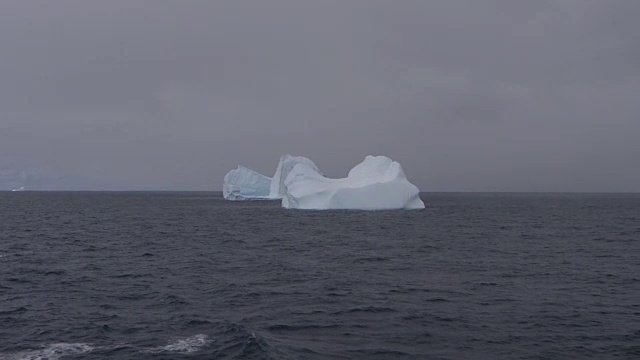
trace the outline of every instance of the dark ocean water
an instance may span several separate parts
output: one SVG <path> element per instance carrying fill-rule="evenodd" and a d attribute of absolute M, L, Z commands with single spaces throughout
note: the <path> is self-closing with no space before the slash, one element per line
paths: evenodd
<path fill-rule="evenodd" d="M 422 194 L 428 209 L 410 212 L 309 211 L 283 210 L 274 202 L 226 202 L 216 193 L 0 193 L 0 359 L 314 359 L 318 358 L 423 359 L 640 359 L 640 195 L 556 194 Z"/>

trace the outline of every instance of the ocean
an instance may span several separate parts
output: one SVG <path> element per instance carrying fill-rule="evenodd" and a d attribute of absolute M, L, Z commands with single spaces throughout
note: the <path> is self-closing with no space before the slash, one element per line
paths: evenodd
<path fill-rule="evenodd" d="M 0 194 L 0 359 L 499 359 L 640 359 L 640 194 L 421 193 L 427 208 L 422 211 L 306 211 L 281 209 L 278 202 L 226 202 L 219 193 L 150 193 L 17 192 Z"/>

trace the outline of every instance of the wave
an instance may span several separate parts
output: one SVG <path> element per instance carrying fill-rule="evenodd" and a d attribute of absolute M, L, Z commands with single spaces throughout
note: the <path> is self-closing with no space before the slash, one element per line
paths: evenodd
<path fill-rule="evenodd" d="M 163 345 L 147 347 L 142 347 L 127 343 L 98 345 L 83 343 L 56 343 L 44 345 L 41 349 L 7 353 L 0 353 L 0 360 L 56 360 L 76 357 L 82 354 L 93 352 L 95 356 L 111 356 L 115 355 L 122 356 L 122 351 L 129 353 L 136 358 L 140 358 L 152 355 L 173 357 L 188 356 L 197 353 L 215 358 L 234 358 L 239 359 L 246 358 L 275 359 L 280 357 L 275 354 L 279 352 L 272 348 L 262 337 L 238 324 L 229 323 L 215 324 L 210 325 L 219 325 L 218 331 L 208 335 L 201 333 L 186 337 L 180 337 L 169 340 Z"/>
<path fill-rule="evenodd" d="M 179 339 L 165 346 L 160 347 L 148 350 L 149 353 L 171 352 L 184 353 L 193 353 L 199 351 L 204 347 L 205 347 L 213 342 L 207 335 L 203 334 L 199 334 L 183 339 Z"/>
<path fill-rule="evenodd" d="M 313 324 L 305 325 L 294 325 L 278 324 L 267 326 L 267 330 L 272 331 L 297 331 L 314 330 L 331 329 L 338 328 L 341 326 L 336 324 L 320 325 Z"/>
<path fill-rule="evenodd" d="M 57 360 L 65 356 L 77 355 L 91 352 L 95 349 L 91 345 L 84 343 L 56 343 L 48 345 L 42 349 L 38 350 L 34 350 L 5 355 L 6 354 L 0 354 L 0 360 Z"/>
<path fill-rule="evenodd" d="M 334 315 L 339 315 L 349 313 L 380 313 L 397 312 L 397 310 L 392 308 L 386 307 L 368 306 L 364 306 L 366 307 L 357 307 L 349 309 L 338 311 L 331 314 Z"/>
<path fill-rule="evenodd" d="M 10 310 L 8 310 L 0 311 L 0 316 L 6 316 L 10 315 L 21 314 L 27 312 L 27 309 L 24 307 L 20 307 Z"/>
<path fill-rule="evenodd" d="M 273 359 L 279 357 L 274 355 L 275 350 L 266 342 L 264 338 L 241 325 L 233 323 L 226 323 L 223 327 L 218 335 L 220 340 L 216 342 L 215 351 L 212 355 L 216 358 L 222 357 L 242 359 L 250 357 L 250 358 Z"/>

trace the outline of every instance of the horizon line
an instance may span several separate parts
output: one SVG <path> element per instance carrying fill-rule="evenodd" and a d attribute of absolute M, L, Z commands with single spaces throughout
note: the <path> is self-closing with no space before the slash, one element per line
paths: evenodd
<path fill-rule="evenodd" d="M 465 190 L 441 190 L 439 191 L 420 191 L 420 194 L 437 194 L 441 193 L 460 194 L 546 194 L 640 194 L 640 191 L 572 191 L 568 190 L 552 191 L 524 191 L 502 190 L 490 190 L 492 191 L 476 190 L 471 191 Z M 136 189 L 116 190 L 112 189 L 92 190 L 82 190 L 64 189 L 62 190 L 22 190 L 18 191 L 12 190 L 0 190 L 0 192 L 37 193 L 53 192 L 60 193 L 68 192 L 81 193 L 103 193 L 107 192 L 120 193 L 129 193 L 133 192 L 140 193 L 157 193 L 161 192 L 166 193 L 182 193 L 186 192 L 209 193 L 222 193 L 222 191 L 216 190 L 187 190 L 165 189 Z"/>

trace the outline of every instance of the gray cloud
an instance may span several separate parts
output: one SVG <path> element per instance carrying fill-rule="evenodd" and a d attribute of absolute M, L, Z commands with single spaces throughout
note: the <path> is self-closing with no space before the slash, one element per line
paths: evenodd
<path fill-rule="evenodd" d="M 312 157 L 329 176 L 342 176 L 368 153 L 386 154 L 402 162 L 409 177 L 424 190 L 575 191 L 640 191 L 639 143 L 640 115 L 637 98 L 640 90 L 640 29 L 636 18 L 640 8 L 637 0 L 435 0 L 267 1 L 59 0 L 7 0 L 0 3 L 0 158 L 11 159 L 11 166 L 54 168 L 59 173 L 98 179 L 105 188 L 150 189 L 219 189 L 225 172 L 240 163 L 269 175 L 281 154 L 290 153 Z"/>

